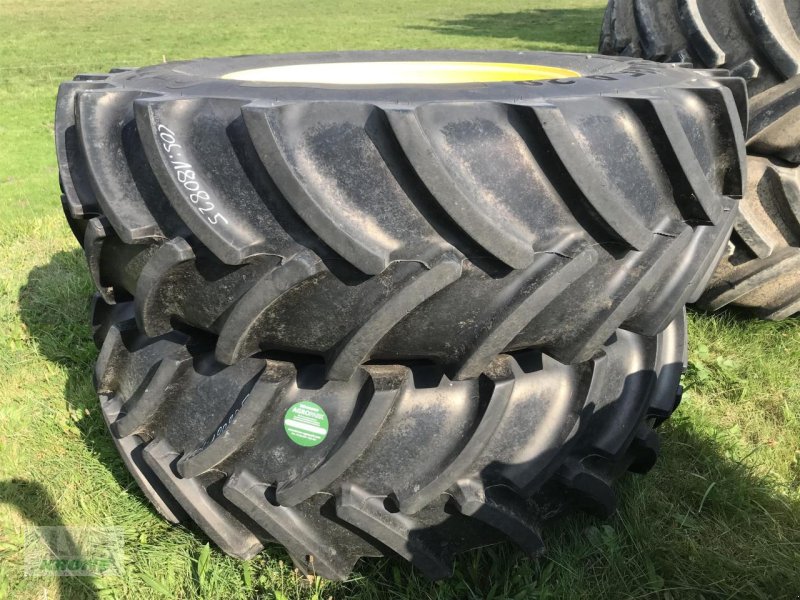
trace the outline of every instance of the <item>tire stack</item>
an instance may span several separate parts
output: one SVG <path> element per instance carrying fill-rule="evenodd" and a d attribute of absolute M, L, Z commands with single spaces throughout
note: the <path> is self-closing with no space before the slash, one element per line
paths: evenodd
<path fill-rule="evenodd" d="M 270 539 L 281 543 L 301 570 L 334 579 L 346 578 L 360 556 L 400 555 L 433 579 L 450 575 L 455 553 L 508 537 L 533 556 L 542 553 L 541 525 L 575 507 L 606 516 L 616 508 L 611 484 L 626 471 L 647 472 L 659 452 L 656 428 L 677 407 L 686 354 L 684 304 L 698 299 L 726 248 L 745 180 L 743 120 L 748 113 L 744 83 L 721 70 L 699 71 L 633 59 L 550 53 L 437 51 L 265 56 L 190 61 L 81 77 L 61 86 L 56 109 L 56 138 L 64 212 L 83 250 L 97 291 L 91 318 L 98 347 L 96 386 L 108 427 L 128 469 L 154 507 L 171 522 L 194 523 L 231 556 L 250 558 Z M 407 72 L 466 69 L 479 74 L 433 82 Z M 399 76 L 375 83 L 351 75 L 370 70 Z M 540 75 L 495 75 L 519 70 Z"/>
<path fill-rule="evenodd" d="M 713 310 L 729 305 L 743 307 L 766 319 L 782 319 L 800 312 L 800 119 L 800 4 L 792 0 L 738 0 L 726 2 L 711 0 L 611 0 L 607 7 L 600 40 L 600 50 L 603 54 L 642 57 L 650 60 L 680 62 L 711 69 L 723 68 L 746 80 L 750 99 L 749 123 L 747 131 L 748 179 L 729 253 L 721 262 L 699 304 Z"/>

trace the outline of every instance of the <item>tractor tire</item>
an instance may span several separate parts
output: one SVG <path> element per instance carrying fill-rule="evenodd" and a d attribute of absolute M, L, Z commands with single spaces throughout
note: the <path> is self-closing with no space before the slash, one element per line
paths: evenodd
<path fill-rule="evenodd" d="M 139 330 L 152 339 L 176 330 L 211 333 L 216 360 L 231 366 L 262 350 L 284 357 L 321 357 L 328 380 L 351 381 L 366 361 L 427 361 L 441 366 L 453 381 L 479 377 L 501 352 L 535 348 L 565 364 L 581 364 L 595 356 L 618 328 L 652 337 L 703 291 L 733 226 L 744 180 L 742 119 L 746 118 L 746 91 L 740 78 L 632 60 L 577 54 L 466 51 L 390 52 L 238 57 L 189 61 L 99 75 L 85 75 L 62 85 L 57 102 L 55 130 L 65 213 L 86 254 L 92 276 L 106 303 L 132 302 Z M 549 79 L 455 83 L 328 80 L 329 76 L 377 61 L 387 73 L 418 61 L 512 63 L 513 68 L 542 70 Z M 296 67 L 317 67 L 319 81 L 271 79 Z"/>
<path fill-rule="evenodd" d="M 655 427 L 672 413 L 680 399 L 679 379 L 687 361 L 684 313 L 660 333 L 650 337 L 618 329 L 594 359 L 573 366 L 562 363 L 536 349 L 498 355 L 478 379 L 452 381 L 440 366 L 429 364 L 373 364 L 359 367 L 349 381 L 328 381 L 322 360 L 275 359 L 260 353 L 228 366 L 215 360 L 213 340 L 176 331 L 151 339 L 138 330 L 131 301 L 111 306 L 98 298 L 94 311 L 95 335 L 103 341 L 95 372 L 103 415 L 126 466 L 157 510 L 171 522 L 195 523 L 225 553 L 247 559 L 258 553 L 266 541 L 278 541 L 303 572 L 337 580 L 346 578 L 360 557 L 388 555 L 404 558 L 433 580 L 451 575 L 454 554 L 508 538 L 534 558 L 543 552 L 540 526 L 575 508 L 606 517 L 616 509 L 611 483 L 627 471 L 645 473 L 653 464 L 660 449 Z"/>
<path fill-rule="evenodd" d="M 798 314 L 800 308 L 800 166 L 758 156 L 750 156 L 748 160 L 748 186 L 734 230 L 730 252 L 722 259 L 710 280 L 708 287 L 696 304 L 709 310 L 717 310 L 729 305 L 745 309 L 762 319 L 779 320 Z"/>
<path fill-rule="evenodd" d="M 602 54 L 638 57 L 656 61 L 690 63 L 700 68 L 722 68 L 747 81 L 749 93 L 754 96 L 800 73 L 800 43 L 797 32 L 800 27 L 800 4 L 791 0 L 610 0 L 605 11 L 598 48 Z"/>
<path fill-rule="evenodd" d="M 800 156 L 800 4 L 791 1 L 747 0 L 720 2 L 709 0 L 611 0 L 607 7 L 601 34 L 600 51 L 605 54 L 617 54 L 666 61 L 690 62 L 696 67 L 725 68 L 746 79 L 751 100 L 747 131 L 748 181 L 728 253 L 721 261 L 697 305 L 710 310 L 716 310 L 729 305 L 747 309 L 759 317 L 778 320 L 800 312 L 800 195 L 796 171 Z"/>
<path fill-rule="evenodd" d="M 800 181 L 798 175 L 800 160 L 800 74 L 751 98 L 747 146 L 747 163 L 748 181 L 734 228 L 731 249 L 719 264 L 697 304 L 709 310 L 717 310 L 729 305 L 745 309 L 759 317 L 772 320 L 780 320 L 800 313 Z"/>

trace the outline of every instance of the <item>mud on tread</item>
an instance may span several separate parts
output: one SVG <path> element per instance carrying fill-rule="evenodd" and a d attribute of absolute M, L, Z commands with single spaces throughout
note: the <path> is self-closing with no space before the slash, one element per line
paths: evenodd
<path fill-rule="evenodd" d="M 225 553 L 244 558 L 254 556 L 268 539 L 280 542 L 301 570 L 332 579 L 345 579 L 361 556 L 400 555 L 433 579 L 450 575 L 455 554 L 506 537 L 535 557 L 545 549 L 539 531 L 544 522 L 577 507 L 604 516 L 616 508 L 612 483 L 627 470 L 643 473 L 653 465 L 660 446 L 653 428 L 669 416 L 680 400 L 679 380 L 686 361 L 685 323 L 683 314 L 657 336 L 643 336 L 619 329 L 593 360 L 569 367 L 536 350 L 500 355 L 481 378 L 452 382 L 440 368 L 432 365 L 373 364 L 360 367 L 349 381 L 326 381 L 321 361 L 279 361 L 259 354 L 228 367 L 215 361 L 212 344 L 176 331 L 151 339 L 137 330 L 129 309 L 119 310 L 96 300 L 93 322 L 105 335 L 96 369 L 97 388 L 110 430 L 130 471 L 154 506 L 170 520 L 194 521 Z M 330 430 L 321 445 L 305 448 L 293 444 L 282 431 L 286 408 L 301 399 L 317 402 L 328 414 Z"/>
<path fill-rule="evenodd" d="M 746 114 L 740 81 L 725 76 L 620 59 L 570 54 L 442 51 L 246 57 L 167 64 L 100 77 L 86 76 L 62 86 L 57 104 L 56 135 L 65 212 L 85 250 L 93 279 L 107 302 L 133 300 L 138 327 L 152 337 L 186 326 L 217 335 L 216 358 L 228 365 L 263 349 L 323 357 L 328 378 L 348 380 L 365 360 L 427 359 L 445 365 L 450 376 L 459 379 L 479 375 L 497 353 L 536 346 L 564 363 L 587 361 L 619 326 L 648 335 L 667 325 L 707 278 L 733 220 L 743 178 L 741 114 Z M 258 87 L 215 78 L 237 68 L 304 61 L 409 59 L 523 61 L 575 68 L 585 76 L 571 80 L 411 88 Z M 192 165 L 194 178 L 213 201 L 213 212 L 203 213 L 187 199 L 175 161 Z M 164 148 L 163 129 L 182 146 L 179 159 Z"/>

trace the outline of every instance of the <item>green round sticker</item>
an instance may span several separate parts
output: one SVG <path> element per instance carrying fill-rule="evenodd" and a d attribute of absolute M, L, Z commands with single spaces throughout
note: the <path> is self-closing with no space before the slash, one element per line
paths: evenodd
<path fill-rule="evenodd" d="M 306 447 L 312 447 L 321 443 L 327 436 L 329 424 L 325 411 L 316 403 L 309 401 L 302 401 L 292 405 L 287 411 L 284 420 L 284 428 L 288 437 L 296 444 Z"/>

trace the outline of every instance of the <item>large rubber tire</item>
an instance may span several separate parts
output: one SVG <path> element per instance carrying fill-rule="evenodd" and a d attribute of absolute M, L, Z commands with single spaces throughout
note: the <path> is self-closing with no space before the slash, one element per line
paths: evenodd
<path fill-rule="evenodd" d="M 283 545 L 301 570 L 332 579 L 346 578 L 359 557 L 389 554 L 407 559 L 431 579 L 451 575 L 453 554 L 508 538 L 534 557 L 543 552 L 540 525 L 576 507 L 604 516 L 616 508 L 611 483 L 627 470 L 644 473 L 654 464 L 660 444 L 653 428 L 670 415 L 680 400 L 679 378 L 686 362 L 684 314 L 656 336 L 643 336 L 620 329 L 604 344 L 596 359 L 570 367 L 535 349 L 496 357 L 481 378 L 454 382 L 437 365 L 371 365 L 359 368 L 348 382 L 327 381 L 322 362 L 274 360 L 259 354 L 227 367 L 215 361 L 210 341 L 175 332 L 149 339 L 137 330 L 131 302 L 111 306 L 98 299 L 94 312 L 96 335 L 103 343 L 95 373 L 103 412 L 123 460 L 153 505 L 170 521 L 195 522 L 225 553 L 249 559 L 271 538 Z M 305 447 L 291 442 L 284 429 L 285 414 L 299 401 L 314 402 L 327 413 L 329 429 L 321 444 Z"/>
<path fill-rule="evenodd" d="M 800 312 L 800 200 L 796 170 L 800 157 L 800 41 L 800 3 L 788 0 L 744 0 L 724 2 L 713 0 L 611 0 L 607 7 L 601 34 L 600 52 L 642 57 L 654 60 L 689 62 L 698 67 L 725 68 L 747 80 L 751 98 L 747 140 L 749 180 L 734 231 L 730 250 L 720 263 L 698 305 L 713 310 L 729 305 L 747 308 L 763 318 L 781 319 Z"/>
<path fill-rule="evenodd" d="M 800 73 L 800 43 L 797 33 L 800 22 L 800 4 L 793 0 L 610 0 L 606 9 L 601 31 L 599 49 L 602 54 L 640 57 L 656 61 L 691 63 L 698 67 L 728 69 L 732 75 L 746 78 L 750 95 L 756 95 Z"/>
<path fill-rule="evenodd" d="M 709 282 L 708 288 L 698 301 L 698 305 L 715 311 L 729 305 L 748 309 L 758 317 L 774 320 L 784 319 L 800 312 L 800 183 L 798 166 L 758 156 L 750 156 L 748 162 L 748 192 L 741 204 L 729 253 L 723 258 Z"/>
<path fill-rule="evenodd" d="M 590 359 L 619 327 L 648 336 L 662 330 L 704 287 L 732 229 L 744 176 L 742 120 L 746 114 L 746 92 L 739 78 L 616 58 L 547 53 L 435 51 L 238 57 L 173 63 L 103 76 L 88 75 L 61 86 L 56 111 L 56 137 L 65 212 L 85 250 L 95 283 L 107 302 L 133 300 L 138 327 L 151 338 L 186 326 L 216 335 L 215 359 L 230 365 L 260 350 L 324 357 L 327 379 L 349 381 L 365 361 L 423 359 L 442 365 L 454 381 L 479 376 L 499 352 L 536 347 L 568 365 Z M 230 71 L 287 64 L 394 60 L 483 61 L 540 64 L 576 70 L 583 76 L 544 81 L 415 86 L 275 85 L 220 79 Z M 187 170 L 211 200 L 196 206 L 185 185 Z"/>

